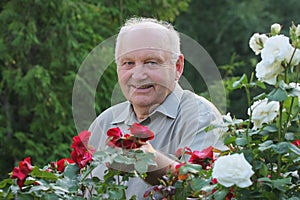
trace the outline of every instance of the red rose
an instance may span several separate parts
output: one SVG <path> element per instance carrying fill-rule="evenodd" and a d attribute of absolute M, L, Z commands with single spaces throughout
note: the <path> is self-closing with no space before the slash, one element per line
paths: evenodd
<path fill-rule="evenodd" d="M 108 145 L 112 147 L 117 146 L 116 144 L 117 140 L 121 138 L 122 136 L 123 135 L 121 130 L 119 129 L 121 128 L 116 127 L 114 128 L 112 128 L 107 131 L 108 141 Z"/>
<path fill-rule="evenodd" d="M 210 168 L 212 163 L 214 160 L 214 155 L 212 150 L 213 148 L 214 147 L 210 146 L 209 147 L 201 151 L 196 151 L 198 150 L 191 152 L 187 152 L 187 154 L 191 155 L 189 162 L 193 164 L 197 164 L 201 165 L 203 169 L 205 169 Z"/>
<path fill-rule="evenodd" d="M 125 134 L 123 135 L 122 131 L 117 127 L 109 129 L 107 132 L 108 139 L 107 140 L 107 144 L 112 147 L 118 147 L 128 149 L 133 149 L 138 148 L 145 144 L 146 141 L 151 140 L 154 138 L 154 133 L 148 129 L 148 127 L 140 125 L 141 124 L 134 123 L 129 129 L 131 133 L 132 134 Z"/>
<path fill-rule="evenodd" d="M 83 131 L 77 136 L 73 137 L 73 144 L 72 142 L 71 148 L 77 149 L 77 151 L 82 152 L 82 154 L 85 152 L 88 146 L 88 143 L 91 133 L 85 130 Z"/>
<path fill-rule="evenodd" d="M 109 137 L 119 138 L 122 137 L 122 132 L 119 127 L 114 127 L 116 128 L 112 128 L 108 130 L 107 135 Z"/>
<path fill-rule="evenodd" d="M 24 185 L 26 178 L 30 172 L 31 172 L 33 167 L 32 167 L 31 163 L 30 158 L 29 156 L 22 161 L 19 162 L 19 167 L 14 167 L 11 178 L 13 179 L 17 178 L 17 184 L 21 190 Z"/>
<path fill-rule="evenodd" d="M 64 158 L 60 159 L 60 160 L 56 162 L 56 167 L 59 172 L 64 172 L 66 165 L 74 163 L 74 161 L 68 158 Z"/>
<path fill-rule="evenodd" d="M 150 130 L 149 130 L 147 126 L 143 126 L 137 123 L 134 123 L 129 129 L 132 135 L 133 135 L 138 138 L 142 141 L 145 142 L 149 140 L 152 140 L 154 137 L 154 133 Z"/>
<path fill-rule="evenodd" d="M 88 143 L 91 133 L 87 131 L 83 131 L 77 136 L 73 137 L 73 142 L 71 146 L 72 149 L 73 147 L 73 151 L 71 153 L 71 157 L 74 162 L 81 168 L 85 167 L 89 161 L 92 161 L 92 154 L 93 154 L 95 150 L 90 147 L 88 147 Z"/>

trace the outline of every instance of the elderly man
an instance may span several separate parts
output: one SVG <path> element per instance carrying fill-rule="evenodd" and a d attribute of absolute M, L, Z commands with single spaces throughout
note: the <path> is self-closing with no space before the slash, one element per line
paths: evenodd
<path fill-rule="evenodd" d="M 207 132 L 204 129 L 211 124 L 216 122 L 221 121 L 221 116 L 217 109 L 207 100 L 189 91 L 183 89 L 179 86 L 178 81 L 183 72 L 184 66 L 184 57 L 180 51 L 180 42 L 179 35 L 170 24 L 153 19 L 143 18 L 132 18 L 126 22 L 119 32 L 116 43 L 115 56 L 117 67 L 118 80 L 124 95 L 128 101 L 112 106 L 101 114 L 93 123 L 90 128 L 92 135 L 89 143 L 97 149 L 103 148 L 105 145 L 107 130 L 113 127 L 118 127 L 124 132 L 128 132 L 129 127 L 136 122 L 148 127 L 155 133 L 155 138 L 142 148 L 146 151 L 153 152 L 158 166 L 152 171 L 151 178 L 147 179 L 148 183 L 153 184 L 158 177 L 165 173 L 169 166 L 174 167 L 176 163 L 168 157 L 169 153 L 175 155 L 176 150 L 187 146 L 194 150 L 201 150 L 211 145 L 223 149 L 221 136 L 217 129 Z M 128 198 L 136 193 L 138 199 L 142 199 L 143 194 L 147 188 L 147 183 L 137 178 L 135 178 L 129 181 L 129 187 L 127 191 Z M 105 167 L 99 167 L 97 173 L 102 177 Z"/>

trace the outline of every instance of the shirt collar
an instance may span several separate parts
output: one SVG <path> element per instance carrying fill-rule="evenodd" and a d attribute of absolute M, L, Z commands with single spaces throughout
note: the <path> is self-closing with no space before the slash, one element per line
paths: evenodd
<path fill-rule="evenodd" d="M 174 90 L 170 93 L 163 103 L 156 108 L 149 116 L 151 116 L 155 113 L 158 112 L 163 114 L 171 118 L 175 119 L 178 112 L 180 101 L 183 94 L 183 90 L 180 85 L 176 83 Z M 113 124 L 113 125 L 124 122 L 129 125 L 132 125 L 135 121 L 136 123 L 135 113 L 134 115 L 133 109 L 129 101 L 125 101 L 122 106 L 118 107 L 117 106 L 115 110 L 113 110 L 113 115 L 114 117 L 112 122 L 110 123 Z"/>
<path fill-rule="evenodd" d="M 180 87 L 178 83 L 177 82 L 174 89 L 161 105 L 156 108 L 150 115 L 150 116 L 154 114 L 155 112 L 159 112 L 173 119 L 176 118 L 178 111 L 181 98 L 183 93 L 183 89 Z"/>

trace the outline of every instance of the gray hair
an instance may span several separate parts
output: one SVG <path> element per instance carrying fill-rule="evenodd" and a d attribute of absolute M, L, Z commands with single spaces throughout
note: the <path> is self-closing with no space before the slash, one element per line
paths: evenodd
<path fill-rule="evenodd" d="M 165 21 L 158 20 L 154 18 L 134 17 L 129 19 L 128 19 L 125 23 L 121 28 L 117 37 L 116 42 L 115 58 L 117 61 L 117 57 L 116 53 L 120 43 L 121 34 L 124 33 L 132 28 L 136 27 L 137 26 L 149 23 L 152 23 L 158 25 L 167 30 L 167 34 L 169 35 L 170 43 L 172 47 L 173 48 L 171 53 L 175 55 L 172 56 L 173 59 L 177 60 L 179 55 L 181 54 L 180 47 L 180 39 L 179 34 L 175 29 L 173 25 Z"/>

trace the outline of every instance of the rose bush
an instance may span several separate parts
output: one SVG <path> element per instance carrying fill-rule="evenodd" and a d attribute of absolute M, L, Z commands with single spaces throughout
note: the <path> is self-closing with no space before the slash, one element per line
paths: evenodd
<path fill-rule="evenodd" d="M 92 199 L 125 199 L 126 181 L 131 177 L 139 176 L 145 178 L 145 174 L 149 165 L 155 165 L 153 153 L 145 153 L 137 148 L 154 138 L 154 133 L 147 128 L 138 124 L 133 124 L 130 128 L 130 134 L 123 134 L 119 128 L 113 128 L 107 131 L 108 138 L 107 141 L 116 148 L 111 148 L 109 144 L 105 149 L 96 152 L 88 143 L 91 133 L 87 131 L 83 131 L 77 136 L 73 137 L 73 142 L 71 146 L 72 150 L 70 154 L 71 158 L 63 158 L 55 162 L 50 163 L 41 169 L 40 167 L 32 166 L 29 156 L 19 163 L 19 167 L 15 167 L 12 172 L 10 178 L 0 181 L 0 198 L 3 199 Z M 117 170 L 113 168 L 108 168 L 102 181 L 99 178 L 92 176 L 92 172 L 95 167 L 102 164 L 106 165 L 110 165 L 116 163 L 135 166 L 131 170 L 126 173 Z"/>
<path fill-rule="evenodd" d="M 256 33 L 250 38 L 249 45 L 256 55 L 260 55 L 261 59 L 255 67 L 257 81 L 252 73 L 250 79 L 245 75 L 234 82 L 230 89 L 234 90 L 244 88 L 246 92 L 248 103 L 248 119 L 236 119 L 228 114 L 223 117 L 224 123 L 221 127 L 226 131 L 225 143 L 228 147 L 227 151 L 220 152 L 216 149 L 210 148 L 199 151 L 192 152 L 185 148 L 182 158 L 191 157 L 186 161 L 178 160 L 179 164 L 175 173 L 168 174 L 161 179 L 161 184 L 154 186 L 146 192 L 144 196 L 150 196 L 154 199 L 184 199 L 191 197 L 202 199 L 278 199 L 300 200 L 300 151 L 299 147 L 300 141 L 299 67 L 300 57 L 300 25 L 292 25 L 290 29 L 290 37 L 280 34 L 282 26 L 278 24 L 272 24 L 270 33 L 264 34 Z M 250 90 L 257 86 L 265 91 L 260 94 L 252 97 Z M 220 125 L 213 125 L 206 130 L 216 127 L 220 129 Z M 207 165 L 203 165 L 204 159 L 208 161 Z M 202 159 L 197 160 L 197 156 Z"/>
<path fill-rule="evenodd" d="M 252 74 L 250 79 L 245 75 L 234 82 L 230 89 L 234 90 L 244 88 L 246 92 L 248 103 L 248 119 L 237 119 L 228 114 L 223 116 L 223 124 L 211 125 L 207 130 L 218 127 L 226 130 L 224 143 L 228 146 L 228 150 L 222 151 L 211 147 L 201 150 L 192 150 L 188 147 L 178 150 L 176 156 L 178 163 L 175 172 L 169 172 L 160 179 L 160 184 L 153 186 L 145 192 L 144 196 L 154 199 L 173 199 L 178 200 L 190 198 L 207 199 L 269 199 L 300 200 L 300 94 L 299 79 L 300 49 L 300 25 L 290 27 L 290 37 L 280 34 L 282 26 L 278 24 L 273 24 L 270 33 L 264 34 L 256 33 L 250 38 L 249 45 L 256 55 L 260 55 L 261 59 L 255 67 L 256 75 Z M 6 199 L 84 199 L 84 195 L 91 199 L 125 199 L 126 181 L 131 177 L 138 176 L 145 179 L 148 166 L 157 164 L 153 161 L 153 154 L 144 152 L 138 148 L 154 137 L 154 133 L 147 128 L 138 124 L 133 124 L 128 133 L 124 133 L 117 127 L 108 130 L 107 148 L 102 151 L 96 151 L 87 145 L 90 135 L 89 131 L 84 131 L 73 138 L 71 158 L 64 158 L 56 162 L 53 162 L 41 169 L 31 165 L 30 158 L 26 158 L 19 163 L 19 167 L 14 167 L 11 177 L 0 182 L 0 197 Z M 110 166 L 116 163 L 132 166 L 132 170 L 125 173 L 108 167 L 103 180 L 91 176 L 92 170 L 100 164 Z M 252 96 L 250 90 L 256 86 L 264 90 L 260 95 Z"/>

